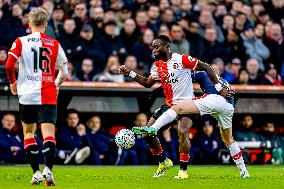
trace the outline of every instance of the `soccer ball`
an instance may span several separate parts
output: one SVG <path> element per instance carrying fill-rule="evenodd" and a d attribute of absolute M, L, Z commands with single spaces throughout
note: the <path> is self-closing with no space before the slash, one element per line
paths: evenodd
<path fill-rule="evenodd" d="M 135 136 L 133 132 L 131 130 L 127 129 L 123 129 L 119 131 L 115 136 L 115 142 L 117 145 L 119 147 L 123 149 L 130 149 L 135 143 Z"/>

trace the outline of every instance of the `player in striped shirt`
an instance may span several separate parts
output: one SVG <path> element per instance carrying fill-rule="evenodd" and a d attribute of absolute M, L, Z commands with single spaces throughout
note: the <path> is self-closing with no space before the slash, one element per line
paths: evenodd
<path fill-rule="evenodd" d="M 191 73 L 193 69 L 206 71 L 208 75 L 214 84 L 218 84 L 218 79 L 210 66 L 199 61 L 199 60 L 188 55 L 182 55 L 170 52 L 170 39 L 166 36 L 160 35 L 152 42 L 153 54 L 156 60 L 151 69 L 151 74 L 149 78 L 145 78 L 130 70 L 126 66 L 121 66 L 119 70 L 122 74 L 128 75 L 145 87 L 152 87 L 159 79 L 165 95 L 165 103 L 152 117 L 148 122 L 148 126 L 152 125 L 160 115 L 172 106 L 189 99 L 193 99 L 193 87 Z M 180 170 L 186 172 L 189 159 L 189 150 L 190 144 L 188 136 L 188 130 L 191 124 L 189 119 L 184 115 L 180 115 L 179 133 L 180 147 Z M 157 157 L 159 161 L 159 166 L 156 173 L 155 172 L 154 177 L 158 177 L 163 176 L 166 169 L 172 166 L 172 162 L 164 155 L 162 147 L 157 137 L 146 136 L 145 139 L 148 144 L 153 155 Z M 227 93 L 227 91 L 221 88 L 217 89 L 222 93 Z M 178 174 L 175 178 L 182 178 Z M 164 131 L 164 127 L 159 132 Z"/>
<path fill-rule="evenodd" d="M 64 81 L 68 73 L 67 62 L 68 62 L 65 54 L 59 42 L 44 34 L 47 27 L 48 14 L 44 8 L 38 7 L 40 8 L 33 9 L 29 14 L 29 25 L 33 34 L 17 38 L 13 44 L 8 54 L 8 59 L 6 63 L 6 70 L 8 78 L 10 82 L 10 88 L 13 95 L 18 94 L 19 100 L 19 108 L 21 121 L 23 126 L 24 140 L 24 147 L 34 173 L 30 184 L 38 184 L 45 179 L 47 186 L 55 185 L 52 169 L 54 161 L 55 147 L 56 143 L 55 138 L 55 125 L 57 117 L 57 112 L 56 108 L 58 91 L 60 86 Z M 45 167 L 42 174 L 39 169 L 38 154 L 39 153 L 37 143 L 34 137 L 37 123 L 41 124 L 41 130 L 43 138 L 43 152 L 45 160 Z M 17 61 L 19 62 L 19 72 L 18 77 L 16 80 L 14 66 Z M 55 67 L 58 63 L 59 73 L 55 79 Z"/>

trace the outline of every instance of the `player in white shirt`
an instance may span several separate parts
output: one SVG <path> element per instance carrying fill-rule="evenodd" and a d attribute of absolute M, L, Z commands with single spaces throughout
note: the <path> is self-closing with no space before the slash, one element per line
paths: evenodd
<path fill-rule="evenodd" d="M 185 100 L 193 98 L 193 86 L 191 76 L 191 69 L 197 69 L 206 71 L 213 83 L 217 84 L 218 82 L 216 75 L 210 66 L 199 61 L 199 60 L 188 55 L 182 55 L 170 52 L 170 39 L 166 36 L 160 34 L 152 43 L 153 51 L 156 61 L 152 67 L 150 78 L 145 78 L 130 70 L 126 66 L 121 66 L 119 70 L 122 74 L 128 75 L 140 84 L 148 88 L 152 87 L 159 79 L 165 95 L 165 103 L 150 119 L 147 126 L 151 126 L 160 115 L 172 106 Z M 180 115 L 179 133 L 180 147 L 180 170 L 185 173 L 182 178 L 179 174 L 174 178 L 181 179 L 188 178 L 187 171 L 187 166 L 189 159 L 190 142 L 188 136 L 188 130 L 191 125 L 191 121 L 184 115 Z M 163 175 L 166 169 L 172 166 L 172 162 L 164 155 L 162 147 L 157 137 L 145 135 L 144 137 L 149 146 L 152 153 L 154 155 L 159 159 L 159 166 L 157 171 L 154 175 L 154 177 L 159 177 Z M 168 126 L 159 128 L 158 132 L 161 132 L 169 127 Z M 220 89 L 222 93 L 226 93 L 227 91 L 223 89 Z M 136 133 L 140 133 L 138 129 Z"/>
<path fill-rule="evenodd" d="M 228 148 L 232 157 L 238 168 L 240 172 L 240 176 L 243 178 L 250 178 L 249 174 L 244 163 L 244 160 L 242 156 L 242 152 L 237 144 L 234 140 L 232 134 L 232 120 L 234 111 L 234 107 L 225 97 L 229 97 L 231 94 L 227 92 L 231 91 L 228 83 L 223 79 L 217 77 L 214 73 L 214 71 L 210 71 L 210 67 L 204 63 L 198 60 L 192 68 L 195 70 L 209 69 L 206 72 L 212 82 L 215 86 L 216 91 L 221 94 L 204 94 L 203 96 L 185 100 L 174 105 L 160 116 L 150 127 L 142 127 L 133 128 L 134 133 L 151 135 L 156 136 L 158 131 L 165 125 L 170 123 L 175 120 L 178 115 L 183 114 L 210 114 L 218 121 L 218 125 L 220 129 L 221 136 L 225 144 Z M 180 171 L 179 174 L 180 177 L 187 177 L 187 173 Z"/>
<path fill-rule="evenodd" d="M 57 112 L 56 108 L 58 91 L 60 86 L 64 81 L 68 73 L 67 62 L 68 62 L 65 54 L 58 41 L 44 34 L 47 27 L 48 14 L 45 9 L 40 7 L 32 10 L 29 14 L 29 25 L 33 34 L 17 38 L 13 44 L 8 54 L 8 59 L 6 65 L 6 70 L 9 81 L 12 94 L 14 95 L 18 94 L 19 100 L 19 107 L 20 115 L 23 127 L 24 137 L 24 147 L 34 173 L 31 182 L 33 184 L 38 184 L 45 179 L 47 187 L 55 185 L 54 178 L 51 170 L 54 162 L 55 148 L 56 143 L 55 138 L 55 125 L 57 117 Z M 43 138 L 43 152 L 45 160 L 45 167 L 42 174 L 39 169 L 38 156 L 38 148 L 37 143 L 34 137 L 37 123 L 41 124 L 41 130 Z M 19 69 L 18 80 L 15 76 L 14 64 L 18 61 L 19 63 Z M 55 77 L 55 67 L 58 63 L 59 73 L 56 79 Z"/>

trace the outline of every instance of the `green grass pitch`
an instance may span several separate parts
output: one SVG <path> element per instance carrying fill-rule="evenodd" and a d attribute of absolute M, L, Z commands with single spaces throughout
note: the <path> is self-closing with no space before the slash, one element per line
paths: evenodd
<path fill-rule="evenodd" d="M 83 189 L 87 188 L 94 189 L 133 189 L 131 188 L 140 189 L 203 189 L 207 188 L 214 189 L 248 189 L 252 188 L 257 189 L 265 188 L 270 189 L 284 189 L 284 166 L 249 166 L 248 168 L 252 177 L 252 178 L 244 180 L 239 177 L 239 173 L 235 167 L 236 166 L 189 166 L 189 179 L 185 180 L 177 180 L 173 179 L 178 170 L 178 166 L 174 167 L 167 171 L 163 178 L 151 178 L 156 169 L 156 166 L 125 166 L 119 167 L 105 166 L 55 166 L 54 169 L 55 179 L 57 186 L 54 188 L 72 188 Z M 13 189 L 36 188 L 45 188 L 44 184 L 37 186 L 31 186 L 29 182 L 31 178 L 31 169 L 27 166 L 0 166 L 0 189 L 13 188 Z"/>

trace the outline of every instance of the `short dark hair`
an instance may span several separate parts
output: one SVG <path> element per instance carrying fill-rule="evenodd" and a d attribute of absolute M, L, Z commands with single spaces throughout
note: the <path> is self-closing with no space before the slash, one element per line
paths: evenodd
<path fill-rule="evenodd" d="M 155 39 L 158 39 L 166 43 L 171 43 L 171 41 L 169 37 L 165 35 L 160 35 Z"/>
<path fill-rule="evenodd" d="M 79 112 L 75 109 L 68 109 L 66 112 L 66 119 L 70 114 L 74 114 L 73 113 L 78 115 L 79 117 Z"/>

